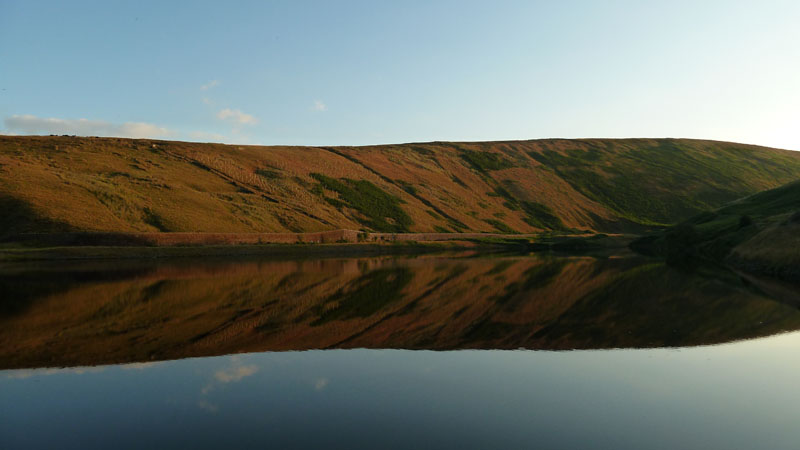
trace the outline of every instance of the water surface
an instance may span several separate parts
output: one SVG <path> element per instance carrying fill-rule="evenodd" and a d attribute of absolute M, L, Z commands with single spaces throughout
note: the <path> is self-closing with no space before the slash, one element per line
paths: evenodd
<path fill-rule="evenodd" d="M 800 433 L 794 422 L 800 403 L 797 381 L 800 319 L 793 288 L 758 283 L 718 269 L 680 270 L 627 254 L 604 258 L 536 256 L 492 257 L 428 255 L 423 257 L 264 261 L 192 261 L 15 265 L 0 268 L 0 373 L 0 448 L 512 448 L 705 449 L 796 448 Z"/>

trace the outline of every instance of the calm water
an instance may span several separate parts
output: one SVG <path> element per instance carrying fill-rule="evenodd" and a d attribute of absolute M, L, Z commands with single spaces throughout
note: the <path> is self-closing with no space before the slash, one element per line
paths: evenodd
<path fill-rule="evenodd" d="M 465 255 L 308 261 L 227 261 L 3 266 L 0 275 L 0 448 L 420 448 L 795 449 L 800 441 L 800 390 L 797 385 L 800 316 L 794 287 L 745 280 L 732 273 L 715 270 L 681 271 L 638 257 L 477 257 Z"/>

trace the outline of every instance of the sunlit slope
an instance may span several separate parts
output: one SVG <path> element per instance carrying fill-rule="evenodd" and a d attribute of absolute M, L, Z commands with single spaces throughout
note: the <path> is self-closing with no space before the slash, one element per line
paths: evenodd
<path fill-rule="evenodd" d="M 357 147 L 265 147 L 104 138 L 0 136 L 0 237 L 29 232 L 84 231 L 290 232 L 353 229 L 392 232 L 456 232 L 460 231 L 527 232 L 546 230 L 634 231 L 650 225 L 677 223 L 703 210 L 715 209 L 733 200 L 800 178 L 800 153 L 745 145 L 710 141 L 661 139 L 591 140 L 548 140 L 476 143 L 436 143 Z"/>

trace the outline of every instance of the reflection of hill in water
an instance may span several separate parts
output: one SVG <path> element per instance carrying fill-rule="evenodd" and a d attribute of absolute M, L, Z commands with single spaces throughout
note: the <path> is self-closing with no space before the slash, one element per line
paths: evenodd
<path fill-rule="evenodd" d="M 719 343 L 800 328 L 800 312 L 795 307 L 772 300 L 726 273 L 709 276 L 682 273 L 655 262 L 630 257 L 605 259 L 583 258 L 452 258 L 426 257 L 414 259 L 363 259 L 304 261 L 173 263 L 148 266 L 129 262 L 111 269 L 78 265 L 67 270 L 4 271 L 0 279 L 0 368 L 96 364 L 167 359 L 255 351 L 328 348 L 495 349 L 531 348 L 544 349 L 681 346 Z"/>

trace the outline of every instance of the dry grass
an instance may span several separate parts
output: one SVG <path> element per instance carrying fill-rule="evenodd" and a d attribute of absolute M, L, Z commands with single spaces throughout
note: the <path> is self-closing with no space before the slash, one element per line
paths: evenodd
<path fill-rule="evenodd" d="M 373 213 L 388 210 L 380 206 L 338 201 L 336 192 L 320 192 L 319 183 L 311 174 L 321 174 L 336 180 L 364 180 L 380 194 L 369 198 L 397 198 L 409 225 L 398 227 L 413 232 L 496 232 L 495 221 L 517 233 L 543 232 L 536 211 L 552 210 L 567 229 L 601 231 L 638 230 L 642 224 L 679 221 L 702 209 L 718 207 L 742 195 L 774 187 L 800 177 L 800 154 L 778 150 L 720 142 L 681 140 L 554 140 L 478 143 L 435 143 L 361 147 L 264 147 L 105 138 L 0 136 L 0 199 L 7 216 L 0 219 L 0 237 L 26 232 L 79 231 L 111 232 L 294 233 L 341 230 L 368 230 L 368 223 L 393 223 L 394 217 L 376 221 Z"/>

